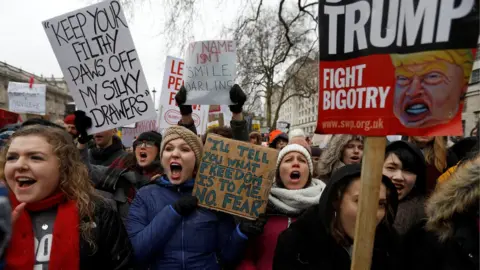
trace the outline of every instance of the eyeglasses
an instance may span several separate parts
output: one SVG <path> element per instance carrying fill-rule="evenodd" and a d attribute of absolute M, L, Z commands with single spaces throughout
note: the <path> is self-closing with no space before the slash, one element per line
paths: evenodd
<path fill-rule="evenodd" d="M 155 147 L 155 142 L 151 141 L 135 141 L 133 145 L 135 146 L 133 147 L 137 147 L 139 146 L 144 148 L 148 148 Z"/>

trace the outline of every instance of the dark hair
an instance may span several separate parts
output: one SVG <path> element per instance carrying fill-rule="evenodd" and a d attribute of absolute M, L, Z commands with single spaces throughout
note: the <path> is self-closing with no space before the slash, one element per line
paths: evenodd
<path fill-rule="evenodd" d="M 57 128 L 64 130 L 65 130 L 65 128 L 48 120 L 47 120 L 40 118 L 31 118 L 33 119 L 29 119 L 21 124 L 21 127 L 24 127 L 32 125 L 38 125 Z"/>
<path fill-rule="evenodd" d="M 402 166 L 403 170 L 413 173 L 416 175 L 423 175 L 424 173 L 425 168 L 419 164 L 423 164 L 423 161 L 411 151 L 405 148 L 397 148 L 390 151 L 386 152 L 385 157 L 386 160 L 391 154 L 395 154 L 400 161 L 402 162 Z"/>
<path fill-rule="evenodd" d="M 210 133 L 216 134 L 226 138 L 232 139 L 233 137 L 233 130 L 229 127 L 224 126 L 222 127 L 215 127 L 208 129 L 206 133 L 202 136 L 202 143 L 205 144 L 207 136 Z"/>
<path fill-rule="evenodd" d="M 331 199 L 331 203 L 334 210 L 332 213 L 333 217 L 331 217 L 330 222 L 330 231 L 335 241 L 340 245 L 345 247 L 349 246 L 353 244 L 353 240 L 348 236 L 341 225 L 340 219 L 336 216 L 336 212 L 339 212 L 341 202 L 348 187 L 356 180 L 360 180 L 360 176 L 351 176 L 348 180 L 342 183 L 336 190 L 335 197 Z M 395 212 L 391 203 L 389 200 L 390 189 L 386 186 L 386 206 L 385 215 L 381 222 L 389 227 L 393 226 L 393 224 L 388 224 L 390 223 L 387 217 L 390 215 L 394 216 Z M 383 182 L 380 184 L 386 185 Z"/>

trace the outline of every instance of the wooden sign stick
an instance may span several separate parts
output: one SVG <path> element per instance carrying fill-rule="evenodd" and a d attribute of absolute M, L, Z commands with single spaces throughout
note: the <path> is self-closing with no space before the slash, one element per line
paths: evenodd
<path fill-rule="evenodd" d="M 351 270 L 370 270 L 371 266 L 372 254 L 374 243 L 376 224 L 376 215 L 378 207 L 379 193 L 382 175 L 382 169 L 384 161 L 386 142 L 386 137 L 366 137 L 365 142 L 365 149 L 363 155 L 362 162 L 361 185 L 359 203 L 359 209 L 357 214 L 352 261 Z"/>

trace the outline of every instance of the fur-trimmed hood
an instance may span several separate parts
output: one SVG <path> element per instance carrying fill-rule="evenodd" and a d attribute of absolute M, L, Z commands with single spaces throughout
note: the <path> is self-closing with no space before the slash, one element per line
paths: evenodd
<path fill-rule="evenodd" d="M 334 171 L 345 165 L 341 160 L 343 152 L 344 147 L 352 140 L 359 140 L 363 142 L 363 136 L 351 135 L 333 135 L 321 155 L 320 159 L 318 163 L 317 172 L 321 180 L 326 181 L 328 180 L 333 172 Z"/>
<path fill-rule="evenodd" d="M 466 163 L 457 169 L 455 173 L 451 175 L 449 180 L 444 183 L 439 184 L 432 196 L 428 201 L 426 207 L 426 213 L 428 218 L 427 225 L 427 230 L 434 232 L 438 235 L 439 239 L 443 242 L 453 236 L 454 232 L 454 218 L 460 214 L 470 214 L 469 212 L 473 210 L 478 211 L 480 196 L 480 157 L 477 157 L 474 161 Z"/>

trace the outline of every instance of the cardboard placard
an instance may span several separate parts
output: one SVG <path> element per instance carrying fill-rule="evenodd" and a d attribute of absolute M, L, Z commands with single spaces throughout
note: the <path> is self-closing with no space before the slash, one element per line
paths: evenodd
<path fill-rule="evenodd" d="M 44 21 L 43 25 L 61 68 L 72 96 L 79 110 L 83 110 L 92 119 L 93 127 L 87 131 L 91 134 L 123 126 L 140 121 L 155 118 L 156 113 L 151 95 L 121 5 L 118 1 L 105 1 Z"/>
<path fill-rule="evenodd" d="M 183 84 L 184 62 L 182 59 L 176 58 L 171 56 L 167 56 L 164 72 L 163 82 L 159 100 L 160 108 L 158 119 L 159 119 L 159 127 L 163 130 L 172 126 L 177 126 L 179 121 L 181 120 L 181 116 L 180 111 L 175 101 L 175 96 Z M 198 105 L 192 105 L 192 117 L 199 134 L 203 134 L 207 125 L 204 116 L 208 114 L 208 106 Z"/>
<path fill-rule="evenodd" d="M 42 115 L 46 115 L 46 85 L 42 84 L 32 84 L 31 89 L 29 83 L 9 82 L 8 87 L 9 109 L 10 111 L 18 113 L 29 113 Z"/>
<path fill-rule="evenodd" d="M 214 134 L 209 134 L 204 145 L 204 152 L 199 166 L 193 191 L 193 195 L 199 199 L 199 205 L 216 210 L 254 220 L 261 214 L 265 212 L 269 193 L 274 180 L 275 170 L 278 153 L 275 149 L 266 148 L 248 143 L 225 138 Z"/>
<path fill-rule="evenodd" d="M 340 1 L 319 1 L 319 37 L 320 42 L 319 85 L 319 104 L 316 133 L 323 134 L 356 134 L 374 136 L 384 136 L 392 134 L 415 136 L 463 135 L 461 120 L 463 100 L 467 90 L 479 36 L 479 2 L 474 0 L 454 1 L 363 1 Z"/>
<path fill-rule="evenodd" d="M 230 40 L 210 40 L 206 41 L 191 42 L 188 46 L 186 54 L 185 67 L 183 78 L 186 90 L 188 91 L 186 104 L 216 104 L 231 105 L 229 92 L 234 83 L 236 75 L 236 45 L 234 41 Z"/>

